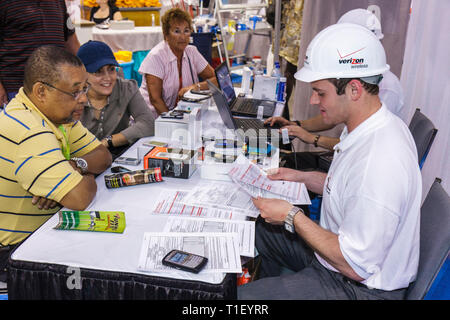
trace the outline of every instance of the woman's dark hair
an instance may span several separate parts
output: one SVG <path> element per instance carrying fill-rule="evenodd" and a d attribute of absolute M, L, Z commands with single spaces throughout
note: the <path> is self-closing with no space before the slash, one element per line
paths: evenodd
<path fill-rule="evenodd" d="M 345 78 L 341 79 L 326 79 L 329 81 L 333 84 L 336 88 L 337 95 L 341 95 L 344 94 L 345 90 L 346 87 L 349 82 L 354 79 L 360 81 L 360 82 L 365 90 L 370 94 L 374 95 L 378 95 L 379 91 L 379 86 L 374 84 L 370 84 L 366 82 L 359 78 Z"/>
<path fill-rule="evenodd" d="M 192 20 L 189 14 L 185 11 L 179 8 L 172 8 L 165 12 L 163 16 L 162 15 L 161 20 L 163 35 L 166 36 L 168 35 L 170 31 L 171 23 L 175 21 L 183 21 L 187 22 L 190 28 L 192 29 Z"/>
<path fill-rule="evenodd" d="M 116 6 L 116 0 L 108 0 L 108 4 L 110 8 L 111 8 Z"/>

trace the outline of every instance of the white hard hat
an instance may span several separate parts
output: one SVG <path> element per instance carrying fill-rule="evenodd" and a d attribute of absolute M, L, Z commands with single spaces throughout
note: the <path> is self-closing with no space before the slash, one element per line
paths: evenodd
<path fill-rule="evenodd" d="M 357 24 L 369 29 L 371 31 L 381 40 L 384 36 L 381 30 L 381 24 L 377 16 L 370 11 L 365 9 L 355 9 L 349 11 L 340 17 L 337 23 L 352 23 Z"/>
<path fill-rule="evenodd" d="M 386 57 L 384 49 L 380 42 L 372 32 L 365 28 L 355 24 L 345 23 L 340 23 L 329 26 L 317 34 L 308 46 L 303 67 L 295 73 L 295 79 L 306 82 L 313 82 L 319 80 L 333 78 L 363 78 L 362 80 L 371 83 L 378 83 L 373 76 L 378 76 L 389 70 L 389 66 L 386 62 Z"/>

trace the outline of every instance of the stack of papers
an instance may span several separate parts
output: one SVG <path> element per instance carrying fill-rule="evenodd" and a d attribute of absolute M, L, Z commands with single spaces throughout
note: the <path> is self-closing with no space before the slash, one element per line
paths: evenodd
<path fill-rule="evenodd" d="M 215 273 L 219 272 L 240 273 L 242 272 L 237 236 L 238 238 L 238 233 L 181 233 L 164 232 L 162 233 L 145 233 L 139 259 L 138 269 L 142 271 L 155 272 L 170 272 L 175 273 L 184 272 L 162 265 L 162 260 L 167 253 L 173 249 L 176 249 L 206 257 L 208 258 L 208 262 L 201 273 Z"/>
<path fill-rule="evenodd" d="M 293 204 L 310 205 L 311 203 L 306 186 L 302 183 L 289 181 L 271 180 L 267 177 L 267 174 L 256 165 L 243 156 L 239 156 L 228 174 L 234 183 L 238 185 L 243 190 L 252 197 L 255 197 L 282 199 L 288 201 Z"/>
<path fill-rule="evenodd" d="M 232 182 L 203 181 L 189 191 L 168 189 L 162 191 L 152 210 L 152 214 L 164 214 L 170 216 L 166 223 L 163 232 L 155 233 L 145 233 L 142 244 L 138 266 L 138 270 L 150 272 L 179 273 L 184 272 L 162 265 L 162 259 L 169 251 L 176 249 L 200 255 L 208 258 L 208 263 L 200 273 L 215 273 L 219 272 L 238 273 L 242 272 L 240 256 L 255 257 L 254 241 L 255 235 L 255 221 L 246 221 L 248 217 L 255 218 L 259 215 L 259 211 L 252 202 L 252 198 L 257 197 L 284 199 L 293 204 L 311 204 L 306 187 L 303 183 L 287 181 L 276 181 L 270 180 L 265 172 L 242 155 L 239 155 L 228 174 Z"/>

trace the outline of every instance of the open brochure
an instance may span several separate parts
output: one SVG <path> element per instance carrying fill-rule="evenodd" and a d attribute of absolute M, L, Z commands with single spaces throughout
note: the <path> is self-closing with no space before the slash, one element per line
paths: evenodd
<path fill-rule="evenodd" d="M 125 216 L 124 212 L 118 211 L 60 211 L 58 214 L 59 220 L 58 224 L 53 228 L 59 230 L 70 230 L 91 231 L 123 233 L 126 224 L 125 221 Z"/>
<path fill-rule="evenodd" d="M 228 174 L 234 183 L 238 185 L 252 197 L 274 198 L 286 200 L 293 204 L 310 205 L 311 203 L 306 187 L 303 183 L 295 182 L 291 181 L 271 180 L 268 178 L 266 173 L 244 156 L 240 155 L 236 160 Z"/>
<path fill-rule="evenodd" d="M 165 214 L 171 216 L 191 217 L 202 218 L 211 218 L 235 220 L 245 220 L 249 216 L 256 216 L 256 212 L 231 207 L 221 208 L 212 206 L 210 203 L 191 204 L 187 203 L 186 198 L 190 191 L 163 189 L 160 193 L 158 198 L 155 202 L 155 204 L 152 210 L 152 214 Z"/>
<path fill-rule="evenodd" d="M 243 192 L 232 182 L 208 180 L 205 180 L 200 183 L 191 189 L 184 199 L 184 202 L 191 205 L 205 206 L 230 210 L 231 209 L 236 213 L 243 213 L 248 216 L 256 218 L 259 214 L 259 210 L 254 205 L 247 193 Z"/>

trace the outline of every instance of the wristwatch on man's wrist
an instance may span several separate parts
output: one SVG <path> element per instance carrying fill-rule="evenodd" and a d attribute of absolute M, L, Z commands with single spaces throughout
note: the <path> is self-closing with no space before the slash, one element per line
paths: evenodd
<path fill-rule="evenodd" d="M 302 213 L 303 211 L 303 210 L 295 206 L 293 206 L 290 210 L 284 221 L 284 226 L 286 230 L 292 233 L 295 233 L 295 229 L 294 220 L 295 215 L 301 211 Z"/>
<path fill-rule="evenodd" d="M 77 167 L 78 168 L 80 169 L 82 174 L 87 173 L 88 169 L 88 164 L 86 160 L 82 158 L 74 157 L 70 159 L 70 160 L 74 161 Z"/>

